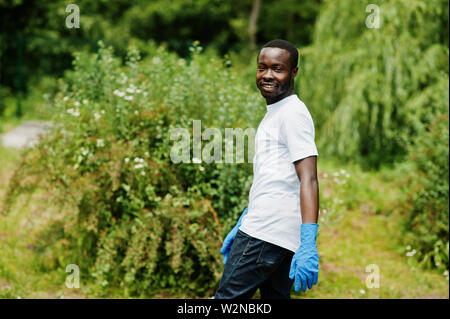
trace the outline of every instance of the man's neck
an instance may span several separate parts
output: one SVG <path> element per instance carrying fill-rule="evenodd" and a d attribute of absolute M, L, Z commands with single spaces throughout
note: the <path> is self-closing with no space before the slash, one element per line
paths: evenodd
<path fill-rule="evenodd" d="M 271 98 L 266 98 L 266 104 L 269 105 L 276 103 L 289 96 L 294 95 L 295 95 L 295 90 L 293 89 L 285 93 L 285 94 Z"/>

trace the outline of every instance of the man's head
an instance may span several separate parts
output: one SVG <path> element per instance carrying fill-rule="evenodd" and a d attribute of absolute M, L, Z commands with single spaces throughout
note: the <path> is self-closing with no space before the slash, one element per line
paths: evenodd
<path fill-rule="evenodd" d="M 298 69 L 297 65 L 298 61 L 298 52 L 296 47 L 288 41 L 277 39 L 279 40 L 273 40 L 265 44 L 258 54 L 257 60 L 258 66 L 256 76 L 256 84 L 264 98 L 265 97 L 268 104 L 272 104 L 294 93 L 294 79 L 297 73 Z"/>

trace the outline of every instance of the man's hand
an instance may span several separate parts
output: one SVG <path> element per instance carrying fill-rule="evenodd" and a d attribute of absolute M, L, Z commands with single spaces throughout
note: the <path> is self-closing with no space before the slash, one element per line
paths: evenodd
<path fill-rule="evenodd" d="M 319 268 L 318 269 L 319 259 L 317 251 L 316 242 L 318 224 L 314 223 L 305 223 L 301 225 L 301 244 L 299 248 L 292 258 L 291 266 L 289 275 L 290 279 L 295 279 L 294 288 L 297 293 L 301 287 L 303 292 L 305 292 L 307 288 L 311 289 L 313 285 L 317 284 Z"/>
<path fill-rule="evenodd" d="M 223 262 L 225 265 L 233 243 L 239 228 L 242 222 L 243 217 L 247 214 L 248 210 L 249 209 L 245 208 L 238 221 L 234 228 L 229 232 L 224 241 L 222 247 L 220 251 L 220 253 L 224 255 Z"/>

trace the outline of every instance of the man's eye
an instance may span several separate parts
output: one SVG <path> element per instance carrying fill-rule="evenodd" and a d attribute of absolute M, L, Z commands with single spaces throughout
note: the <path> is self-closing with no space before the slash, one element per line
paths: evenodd
<path fill-rule="evenodd" d="M 276 73 L 277 72 L 281 72 L 282 70 L 282 68 L 275 68 Z"/>

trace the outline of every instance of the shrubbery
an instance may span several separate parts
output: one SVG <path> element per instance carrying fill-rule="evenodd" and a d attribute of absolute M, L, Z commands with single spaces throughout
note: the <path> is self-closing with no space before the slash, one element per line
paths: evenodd
<path fill-rule="evenodd" d="M 51 203 L 61 206 L 62 214 L 41 238 L 40 250 L 50 252 L 54 259 L 51 264 L 61 268 L 72 263 L 79 264 L 83 271 L 90 274 L 105 292 L 110 287 L 122 286 L 131 295 L 149 295 L 160 289 L 183 289 L 184 293 L 198 296 L 211 294 L 221 275 L 222 261 L 219 251 L 223 237 L 234 224 L 247 202 L 251 179 L 252 164 L 190 163 L 173 164 L 170 158 L 170 129 L 176 127 L 187 128 L 192 134 L 192 120 L 202 120 L 202 127 L 241 128 L 254 127 L 260 120 L 255 114 L 263 115 L 265 110 L 262 99 L 249 89 L 249 85 L 238 78 L 226 62 L 209 54 L 200 54 L 201 47 L 193 45 L 190 60 L 182 59 L 161 47 L 148 49 L 154 53 L 141 62 L 137 51 L 130 50 L 125 66 L 112 54 L 111 49 L 101 48 L 98 55 L 80 54 L 75 57 L 74 70 L 65 76 L 65 86 L 55 99 L 54 129 L 35 148 L 24 151 L 21 162 L 13 175 L 5 202 L 7 211 L 19 194 L 42 187 L 52 191 Z"/>
<path fill-rule="evenodd" d="M 401 208 L 404 237 L 403 241 L 407 248 L 407 255 L 414 258 L 427 268 L 435 268 L 448 271 L 449 265 L 449 146 L 449 113 L 436 117 L 432 122 L 427 133 L 419 137 L 416 144 L 410 151 L 411 160 L 415 167 L 412 171 L 408 172 L 407 177 L 404 181 L 404 186 L 407 196 L 407 200 Z"/>

